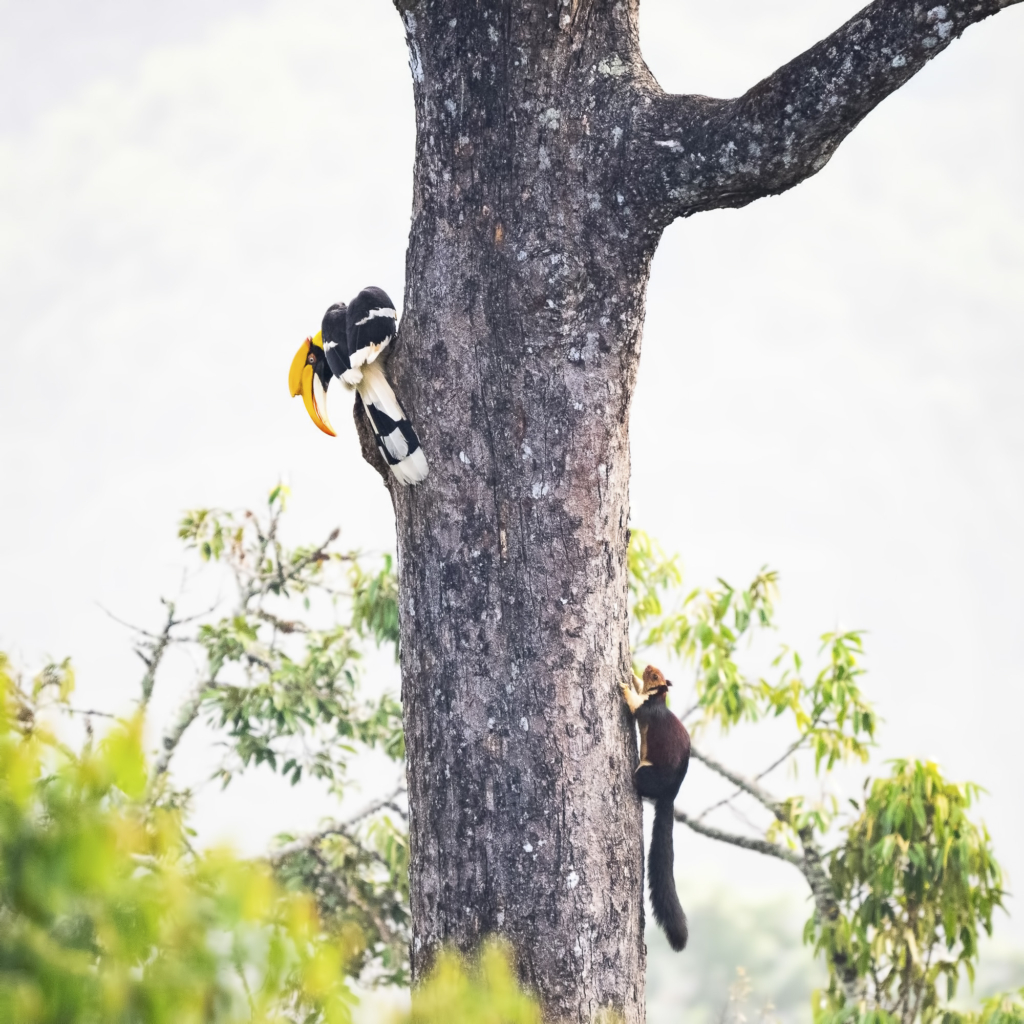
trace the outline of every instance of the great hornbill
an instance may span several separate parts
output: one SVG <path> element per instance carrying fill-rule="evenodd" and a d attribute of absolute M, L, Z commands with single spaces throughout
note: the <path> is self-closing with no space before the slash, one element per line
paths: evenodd
<path fill-rule="evenodd" d="M 320 333 L 304 340 L 292 361 L 289 373 L 289 388 L 293 398 L 300 395 L 313 422 L 325 433 L 336 436 L 326 413 L 326 392 L 332 376 L 341 378 L 344 387 L 358 392 L 381 454 L 398 480 L 404 484 L 416 484 L 427 476 L 428 466 L 417 436 L 384 374 L 380 359 L 397 333 L 397 313 L 388 295 L 379 287 L 364 288 L 349 304 L 336 303 L 325 312 Z"/>

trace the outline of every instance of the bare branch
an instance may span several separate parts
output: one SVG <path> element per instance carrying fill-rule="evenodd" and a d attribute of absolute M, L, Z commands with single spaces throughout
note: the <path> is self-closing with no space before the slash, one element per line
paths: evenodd
<path fill-rule="evenodd" d="M 273 541 L 274 528 L 270 532 L 270 536 L 261 539 L 261 546 L 258 567 L 246 586 L 238 585 L 241 596 L 239 604 L 240 613 L 246 610 L 251 599 L 265 597 L 273 585 L 283 586 L 297 578 L 304 569 L 312 563 L 328 559 L 327 549 L 338 537 L 340 533 L 339 528 L 335 528 L 321 545 L 313 551 L 298 560 L 286 569 L 278 562 L 273 576 L 263 577 L 261 567 L 265 558 L 267 545 Z"/>
<path fill-rule="evenodd" d="M 277 865 L 292 855 L 317 846 L 323 839 L 333 835 L 343 835 L 351 839 L 354 827 L 369 817 L 384 809 L 392 809 L 405 818 L 406 814 L 395 802 L 397 798 L 405 793 L 405 784 L 400 784 L 391 793 L 370 802 L 353 815 L 345 819 L 332 822 L 317 830 L 306 834 L 279 848 L 270 855 L 269 859 L 272 864 Z"/>
<path fill-rule="evenodd" d="M 70 714 L 86 717 L 101 717 L 113 720 L 116 720 L 118 716 L 112 713 L 95 709 L 83 709 L 68 706 L 65 710 Z"/>
<path fill-rule="evenodd" d="M 171 630 L 177 624 L 174 617 L 175 611 L 175 604 L 161 598 L 167 610 L 167 617 L 163 628 L 158 638 L 147 646 L 149 657 L 143 659 L 148 668 L 141 681 L 142 699 L 143 706 L 149 703 L 155 683 L 155 677 L 171 637 Z"/>
<path fill-rule="evenodd" d="M 299 621 L 289 620 L 284 620 L 262 609 L 257 609 L 254 614 L 258 618 L 268 623 L 280 632 L 286 634 L 297 633 L 309 633 L 310 629 L 303 623 Z"/>
<path fill-rule="evenodd" d="M 204 698 L 209 691 L 217 687 L 217 682 L 210 680 L 202 680 L 195 687 L 180 707 L 176 716 L 161 738 L 159 751 L 152 768 L 150 780 L 150 789 L 159 778 L 167 772 L 172 757 L 186 731 L 198 715 Z"/>
<path fill-rule="evenodd" d="M 907 0 L 875 0 L 839 29 L 769 76 L 738 99 L 726 101 L 697 96 L 665 96 L 653 102 L 642 166 L 649 168 L 646 192 L 661 206 L 665 221 L 713 208 L 743 206 L 761 197 L 781 193 L 822 169 L 842 141 L 875 106 L 907 81 L 970 26 L 1021 0 L 945 0 L 931 4 Z"/>
<path fill-rule="evenodd" d="M 159 633 L 153 633 L 118 617 L 103 606 L 98 605 L 103 612 L 114 621 L 144 638 L 134 650 L 146 666 L 146 671 L 141 681 L 142 698 L 141 702 L 144 708 L 150 700 L 155 682 L 155 677 L 167 648 L 170 644 L 184 642 L 171 635 L 173 629 L 205 617 L 215 611 L 216 605 L 204 611 L 179 619 L 175 617 L 176 605 L 164 598 L 160 598 L 168 612 L 164 626 Z"/>
<path fill-rule="evenodd" d="M 698 700 L 689 707 L 679 716 L 682 721 L 685 722 L 697 711 L 701 708 L 701 702 Z"/>
<path fill-rule="evenodd" d="M 797 853 L 779 844 L 763 839 L 751 837 L 725 831 L 702 823 L 698 818 L 694 818 L 677 808 L 675 808 L 675 819 L 701 835 L 742 848 L 784 860 L 803 870 L 803 858 Z"/>
<path fill-rule="evenodd" d="M 772 772 L 803 746 L 808 737 L 806 733 L 792 743 L 783 753 L 764 769 L 754 778 L 757 782 Z M 811 728 L 815 727 L 820 719 L 816 718 L 811 722 Z"/>
<path fill-rule="evenodd" d="M 764 789 L 756 781 L 751 780 L 727 767 L 709 755 L 699 750 L 691 745 L 691 756 L 702 762 L 713 771 L 727 779 L 744 792 L 752 796 L 781 821 L 788 823 L 789 817 L 783 804 Z"/>
<path fill-rule="evenodd" d="M 731 803 L 726 806 L 730 813 L 744 825 L 755 831 L 759 830 L 760 826 L 756 823 L 738 807 Z"/>
<path fill-rule="evenodd" d="M 806 740 L 806 736 L 801 736 L 788 747 L 786 751 L 755 777 L 753 781 L 758 782 L 780 765 L 800 748 Z M 746 790 L 738 789 L 731 794 L 706 808 L 698 816 L 696 820 L 702 820 L 715 810 L 729 804 Z"/>
<path fill-rule="evenodd" d="M 701 821 L 714 811 L 720 808 L 728 805 L 738 796 L 742 795 L 743 790 L 738 789 L 733 791 L 730 795 L 710 805 L 698 814 L 694 820 Z"/>
<path fill-rule="evenodd" d="M 163 633 L 154 633 L 121 618 L 97 602 L 97 607 L 115 622 L 138 634 L 154 640 L 158 640 Z M 173 621 L 173 626 L 184 625 L 205 617 L 216 610 L 217 603 L 205 610 Z M 161 602 L 166 606 L 172 604 L 162 597 Z"/>
<path fill-rule="evenodd" d="M 160 634 L 154 633 L 127 621 L 114 614 L 108 609 L 98 602 L 96 602 L 97 607 L 112 620 L 122 626 L 140 635 L 155 640 L 159 638 Z"/>

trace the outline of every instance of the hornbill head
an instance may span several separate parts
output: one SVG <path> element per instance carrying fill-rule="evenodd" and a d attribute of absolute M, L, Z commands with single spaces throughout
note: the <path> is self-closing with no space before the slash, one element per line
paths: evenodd
<path fill-rule="evenodd" d="M 289 372 L 289 387 L 292 398 L 301 395 L 307 411 L 317 427 L 331 436 L 337 436 L 327 417 L 326 400 L 326 392 L 332 374 L 325 355 L 321 331 L 314 335 L 305 339 L 294 356 Z"/>
<path fill-rule="evenodd" d="M 343 303 L 334 303 L 323 316 L 321 331 L 304 341 L 293 359 L 289 373 L 289 386 L 292 397 L 301 395 L 307 410 L 314 423 L 323 431 L 332 436 L 336 434 L 327 417 L 326 402 L 326 391 L 332 376 L 340 376 L 349 369 L 348 348 L 346 336 L 347 306 Z"/>

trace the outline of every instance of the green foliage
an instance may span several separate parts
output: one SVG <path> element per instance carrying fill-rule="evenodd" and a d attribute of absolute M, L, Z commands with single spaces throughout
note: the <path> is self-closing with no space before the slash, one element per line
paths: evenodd
<path fill-rule="evenodd" d="M 656 648 L 693 668 L 696 707 L 701 714 L 693 727 L 696 731 L 713 724 L 724 730 L 743 722 L 791 713 L 799 747 L 814 750 L 816 771 L 824 762 L 827 771 L 850 756 L 866 761 L 876 722 L 875 713 L 862 697 L 856 681 L 863 671 L 857 663 L 863 652 L 861 634 L 853 632 L 823 634 L 821 653 L 827 653 L 826 663 L 810 682 L 804 676 L 804 663 L 799 654 L 784 647 L 771 664 L 779 673 L 774 681 L 745 674 L 737 658 L 742 641 L 751 641 L 756 631 L 772 629 L 779 574 L 763 568 L 746 589 L 738 590 L 719 578 L 717 588 L 692 590 L 681 596 L 682 577 L 677 555 L 670 558 L 643 531 L 633 530 L 628 553 L 630 606 L 634 658 Z"/>
<path fill-rule="evenodd" d="M 727 727 L 758 715 L 758 685 L 744 677 L 734 658 L 741 639 L 753 628 L 771 626 L 776 573 L 762 571 L 747 590 L 738 593 L 722 579 L 718 589 L 692 590 L 667 609 L 664 600 L 683 584 L 677 556 L 667 557 L 659 545 L 640 530 L 632 530 L 628 552 L 630 614 L 634 624 L 632 645 L 635 658 L 647 650 L 660 648 L 695 667 L 694 687 L 700 707 Z"/>
<path fill-rule="evenodd" d="M 509 949 L 500 943 L 492 941 L 484 944 L 475 962 L 469 964 L 454 952 L 442 952 L 429 976 L 419 988 L 414 991 L 411 1010 L 404 1020 L 405 1024 L 541 1024 L 541 1014 L 537 1003 L 519 987 Z"/>
<path fill-rule="evenodd" d="M 194 722 L 204 719 L 220 734 L 227 752 L 215 775 L 226 785 L 241 772 L 264 766 L 298 784 L 304 776 L 327 780 L 336 793 L 343 793 L 351 760 L 374 746 L 396 762 L 396 781 L 405 755 L 400 703 L 386 691 L 367 699 L 362 664 L 372 645 L 398 644 L 397 583 L 389 555 L 372 571 L 356 551 L 336 551 L 337 529 L 320 546 L 289 546 L 280 539 L 288 491 L 280 486 L 271 491 L 265 512 L 198 509 L 184 516 L 178 532 L 187 549 L 198 554 L 202 573 L 213 577 L 222 593 L 227 579 L 229 595 L 217 607 L 195 616 L 180 616 L 176 603 L 165 601 L 166 621 L 159 633 L 135 627 L 137 650 L 147 667 L 141 682 L 142 712 L 165 674 L 165 654 L 174 646 L 191 652 L 198 667 L 192 690 L 164 732 L 142 798 L 153 813 L 173 812 L 181 820 L 189 808 L 190 792 L 176 789 L 169 768 L 179 745 Z M 346 958 L 346 970 L 369 982 L 406 983 L 408 979 L 408 858 L 403 809 L 393 800 L 351 828 L 337 829 L 272 858 L 278 876 L 292 891 L 306 890 L 316 897 L 321 920 L 335 936 L 362 936 Z M 59 702 L 74 681 L 68 662 L 46 669 L 19 713 L 32 717 L 35 705 Z"/>
<path fill-rule="evenodd" d="M 719 579 L 717 588 L 684 592 L 677 558 L 669 558 L 645 534 L 635 531 L 629 549 L 630 594 L 634 655 L 656 648 L 692 670 L 695 699 L 693 729 L 716 726 L 724 733 L 741 723 L 786 717 L 793 728 L 793 740 L 777 759 L 751 781 L 735 774 L 715 759 L 701 758 L 738 787 L 732 795 L 687 819 L 691 826 L 724 841 L 742 844 L 743 836 L 701 825 L 707 815 L 740 799 L 752 800 L 770 814 L 763 834 L 767 851 L 792 858 L 792 849 L 814 895 L 815 909 L 804 936 L 825 959 L 830 971 L 829 988 L 815 995 L 814 1007 L 817 1024 L 832 1024 L 855 1019 L 866 1024 L 929 1022 L 953 1014 L 944 1003 L 953 997 L 961 971 L 973 981 L 979 931 L 991 932 L 993 910 L 1002 906 L 1002 880 L 986 830 L 967 817 L 979 788 L 947 782 L 933 763 L 896 761 L 889 776 L 867 782 L 854 816 L 840 817 L 834 794 L 809 804 L 800 793 L 781 798 L 770 795 L 759 780 L 803 752 L 812 754 L 815 774 L 827 777 L 837 765 L 851 760 L 868 761 L 878 717 L 861 692 L 863 638 L 857 631 L 825 633 L 821 639 L 822 666 L 811 676 L 799 654 L 784 647 L 771 663 L 772 678 L 746 673 L 739 662 L 741 642 L 772 626 L 777 575 L 763 569 L 743 591 Z M 1017 1003 L 993 1002 L 986 1019 L 1012 1020 Z"/>
<path fill-rule="evenodd" d="M 396 661 L 399 650 L 398 579 L 392 568 L 391 555 L 385 555 L 382 568 L 375 574 L 366 574 L 356 560 L 352 562 L 349 581 L 353 597 L 352 625 L 361 636 L 371 635 L 377 645 L 394 644 Z"/>
<path fill-rule="evenodd" d="M 280 520 L 285 508 L 286 489 L 277 486 L 270 494 L 267 516 L 203 508 L 189 513 L 180 523 L 179 536 L 207 562 L 225 564 L 237 589 L 232 614 L 202 622 L 191 636 L 175 635 L 175 643 L 196 645 L 205 655 L 206 669 L 200 712 L 225 733 L 233 756 L 218 773 L 225 784 L 239 771 L 261 763 L 297 782 L 306 774 L 329 781 L 340 791 L 354 743 L 381 747 L 395 760 L 404 757 L 400 707 L 388 694 L 368 703 L 360 695 L 360 664 L 367 638 L 379 645 L 398 642 L 397 584 L 389 555 L 378 572 L 367 572 L 356 552 L 339 553 L 330 548 L 339 533 L 335 530 L 322 546 L 287 548 L 280 539 Z M 334 609 L 333 620 L 317 629 L 307 623 L 313 601 Z"/>
<path fill-rule="evenodd" d="M 390 555 L 373 571 L 366 569 L 358 553 L 333 551 L 337 530 L 320 546 L 287 547 L 280 538 L 287 491 L 280 487 L 271 492 L 267 514 L 203 509 L 187 514 L 178 534 L 203 561 L 228 567 L 236 591 L 231 614 L 201 622 L 188 633 L 175 632 L 175 642 L 199 648 L 206 663 L 198 710 L 226 739 L 231 755 L 217 772 L 225 785 L 238 773 L 263 764 L 297 784 L 305 775 L 329 781 L 336 793 L 344 791 L 348 763 L 362 751 L 375 747 L 400 764 L 405 755 L 400 703 L 387 692 L 370 701 L 363 696 L 362 662 L 369 645 L 398 645 L 397 581 Z M 334 829 L 276 862 L 279 875 L 289 886 L 313 892 L 323 921 L 336 933 L 357 929 L 366 941 L 349 968 L 367 982 L 408 984 L 408 843 L 403 824 L 377 814 L 353 827 Z M 400 809 L 392 803 L 389 810 L 400 818 Z"/>
<path fill-rule="evenodd" d="M 190 724 L 203 717 L 224 737 L 229 754 L 217 773 L 226 785 L 239 772 L 262 764 L 296 782 L 312 774 L 342 792 L 350 759 L 375 746 L 399 763 L 405 756 L 400 704 L 388 694 L 365 698 L 361 666 L 370 646 L 399 645 L 397 583 L 390 558 L 368 570 L 356 552 L 335 552 L 336 530 L 323 545 L 288 548 L 279 537 L 287 491 L 271 491 L 267 513 L 196 510 L 182 520 L 179 535 L 210 572 L 226 571 L 235 589 L 230 609 L 180 619 L 171 603 L 162 632 L 136 631 L 145 669 L 139 713 L 76 753 L 54 736 L 49 719 L 69 712 L 74 675 L 69 662 L 49 666 L 25 688 L 0 656 L 0 1022 L 347 1021 L 346 973 L 373 982 L 408 984 L 408 836 L 398 791 L 348 822 L 336 822 L 277 851 L 269 867 L 190 851 L 184 819 L 190 798 L 169 782 L 168 765 Z M 778 575 L 763 569 L 744 590 L 726 583 L 683 593 L 679 563 L 638 530 L 628 549 L 631 626 L 635 657 L 657 649 L 693 673 L 692 727 L 725 731 L 775 718 L 790 725 L 793 742 L 752 781 L 703 756 L 737 791 L 687 821 L 694 827 L 717 808 L 751 798 L 767 814 L 766 848 L 797 863 L 811 886 L 816 908 L 804 934 L 829 966 L 829 986 L 814 998 L 815 1022 L 1024 1024 L 1021 998 L 1001 996 L 971 1015 L 947 1007 L 962 970 L 973 977 L 979 931 L 990 931 L 1004 892 L 988 834 L 968 818 L 978 788 L 947 782 L 934 765 L 896 761 L 889 776 L 868 782 L 853 815 L 841 816 L 834 796 L 810 804 L 798 793 L 777 799 L 760 780 L 803 753 L 823 780 L 842 762 L 868 760 L 878 717 L 861 692 L 863 644 L 860 632 L 825 633 L 814 672 L 786 647 L 757 674 L 743 668 L 744 648 L 773 628 Z M 408 1024 L 540 1022 L 539 1009 L 519 988 L 506 950 L 489 944 L 472 965 L 446 953 L 414 998 Z M 140 745 L 142 718 L 170 646 L 192 648 L 201 664 L 192 694 L 163 736 L 153 768 L 148 768 Z M 716 839 L 743 839 L 712 828 Z"/>
<path fill-rule="evenodd" d="M 409 985 L 408 942 L 410 927 L 408 880 L 409 866 L 408 837 L 404 827 L 385 815 L 370 819 L 360 827 L 328 833 L 317 843 L 308 845 L 282 861 L 278 871 L 279 877 L 292 888 L 312 892 L 321 915 L 330 931 L 345 934 L 352 930 L 370 939 L 350 962 L 349 969 L 356 976 L 362 975 L 376 984 Z"/>
<path fill-rule="evenodd" d="M 983 1001 L 982 1008 L 979 1012 L 968 1013 L 949 1011 L 943 1014 L 942 1024 L 1024 1024 L 1024 988 L 1020 988 L 1016 992 L 999 994 Z"/>
<path fill-rule="evenodd" d="M 47 712 L 67 706 L 72 680 L 66 665 L 46 669 L 26 693 L 0 654 L 0 1020 L 26 1024 L 168 1024 L 295 1021 L 331 1023 L 349 1021 L 351 996 L 343 981 L 343 966 L 360 943 L 358 935 L 325 937 L 310 897 L 281 890 L 264 866 L 237 861 L 223 852 L 194 857 L 188 850 L 179 814 L 145 803 L 147 772 L 141 744 L 141 717 L 120 723 L 77 755 L 57 740 L 46 721 Z M 57 696 L 42 700 L 52 688 Z"/>
<path fill-rule="evenodd" d="M 868 984 L 868 1002 L 905 1020 L 932 1021 L 941 1011 L 940 979 L 945 981 L 945 999 L 954 997 L 961 967 L 973 982 L 979 929 L 991 934 L 993 909 L 1002 905 L 1002 878 L 986 830 L 973 824 L 966 814 L 979 793 L 976 786 L 949 783 L 933 763 L 895 761 L 891 775 L 868 784 L 856 818 L 844 828 L 842 842 L 831 854 L 829 872 L 843 914 L 834 922 L 809 921 L 807 934 L 827 953 L 851 958 Z M 836 1006 L 835 986 L 822 1005 Z"/>
<path fill-rule="evenodd" d="M 865 671 L 858 665 L 863 653 L 862 633 L 852 632 L 822 634 L 819 654 L 827 651 L 827 662 L 809 685 L 802 678 L 802 660 L 798 654 L 784 649 L 773 665 L 788 664 L 776 685 L 767 687 L 766 696 L 771 708 L 777 716 L 789 711 L 793 714 L 795 727 L 814 752 L 816 772 L 825 763 L 826 770 L 831 771 L 837 763 L 853 758 L 866 762 L 877 722 L 875 711 L 863 698 L 856 681 Z"/>

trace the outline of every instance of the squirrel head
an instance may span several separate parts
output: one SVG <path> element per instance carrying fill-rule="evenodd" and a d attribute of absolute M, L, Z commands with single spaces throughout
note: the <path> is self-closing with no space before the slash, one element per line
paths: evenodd
<path fill-rule="evenodd" d="M 644 694 L 665 693 L 672 683 L 666 679 L 662 672 L 652 665 L 648 665 L 643 672 Z"/>

